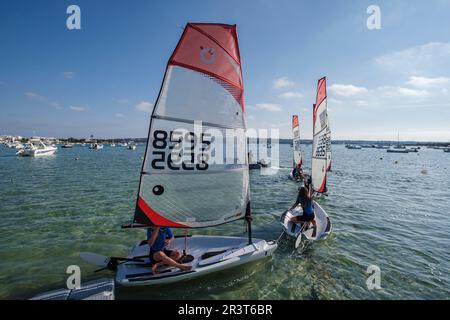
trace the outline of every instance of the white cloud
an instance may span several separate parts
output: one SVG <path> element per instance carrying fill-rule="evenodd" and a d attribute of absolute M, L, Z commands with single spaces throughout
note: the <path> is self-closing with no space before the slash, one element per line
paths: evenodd
<path fill-rule="evenodd" d="M 26 96 L 31 99 L 38 100 L 40 101 L 45 100 L 45 97 L 38 94 L 34 92 L 25 92 L 25 96 Z"/>
<path fill-rule="evenodd" d="M 408 88 L 400 87 L 396 89 L 398 93 L 403 96 L 422 97 L 429 95 L 429 92 L 426 90 L 420 90 Z"/>
<path fill-rule="evenodd" d="M 273 81 L 273 83 L 274 87 L 278 89 L 283 88 L 291 87 L 295 84 L 286 77 L 282 77 Z"/>
<path fill-rule="evenodd" d="M 290 91 L 288 92 L 283 93 L 279 96 L 282 98 L 302 98 L 303 96 L 303 94 L 299 92 L 296 92 Z"/>
<path fill-rule="evenodd" d="M 69 106 L 70 110 L 77 112 L 84 112 L 89 110 L 89 108 L 81 106 L 70 106 L 70 108 Z"/>
<path fill-rule="evenodd" d="M 438 77 L 432 78 L 417 76 L 411 76 L 408 82 L 407 83 L 412 86 L 418 88 L 428 88 L 434 86 L 442 85 L 447 84 L 450 82 L 450 78 L 446 77 Z"/>
<path fill-rule="evenodd" d="M 141 101 L 135 105 L 135 110 L 142 112 L 146 112 L 148 113 L 152 112 L 153 108 L 153 104 L 147 101 Z"/>
<path fill-rule="evenodd" d="M 379 66 L 397 73 L 416 74 L 427 74 L 438 73 L 442 70 L 450 70 L 450 42 L 445 43 L 437 42 L 431 42 L 426 44 L 388 53 L 375 58 L 375 63 Z"/>
<path fill-rule="evenodd" d="M 273 112 L 278 112 L 282 111 L 282 107 L 281 106 L 277 104 L 265 103 L 260 103 L 262 104 L 257 104 L 256 103 L 255 108 L 262 110 Z"/>
<path fill-rule="evenodd" d="M 74 77 L 75 73 L 76 72 L 70 71 L 67 71 L 63 72 L 63 74 L 64 78 L 68 79 L 72 79 Z"/>
<path fill-rule="evenodd" d="M 339 96 L 346 96 L 344 97 L 360 94 L 366 93 L 369 91 L 365 88 L 363 87 L 359 87 L 349 84 L 351 85 L 339 84 L 334 84 L 329 87 L 330 92 L 331 92 Z"/>
<path fill-rule="evenodd" d="M 120 113 L 116 113 L 115 116 L 117 118 L 124 118 L 124 114 Z"/>

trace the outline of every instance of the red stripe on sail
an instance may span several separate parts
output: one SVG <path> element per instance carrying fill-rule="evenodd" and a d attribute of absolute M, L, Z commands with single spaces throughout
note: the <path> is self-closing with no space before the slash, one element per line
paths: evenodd
<path fill-rule="evenodd" d="M 318 193 L 322 193 L 324 190 L 326 182 L 326 176 L 325 176 L 321 186 L 319 189 L 320 190 L 317 190 Z"/>
<path fill-rule="evenodd" d="M 202 73 L 218 79 L 218 83 L 221 85 L 233 95 L 244 110 L 243 90 L 244 92 L 239 50 L 236 30 L 236 26 L 219 24 L 192 24 L 188 23 L 180 40 L 169 61 L 169 65 L 176 65 Z"/>
<path fill-rule="evenodd" d="M 328 171 L 326 172 L 330 171 L 331 167 L 331 162 L 332 164 L 331 160 L 328 166 L 326 171 Z"/>
<path fill-rule="evenodd" d="M 326 77 L 324 77 L 318 80 L 317 91 L 316 102 L 316 106 L 319 107 L 320 105 L 326 97 Z"/>
<path fill-rule="evenodd" d="M 155 211 L 139 196 L 138 199 L 138 206 L 141 211 L 149 218 L 154 225 L 159 226 L 173 227 L 180 228 L 189 228 L 191 227 L 181 224 L 177 223 L 166 218 L 165 218 Z"/>
<path fill-rule="evenodd" d="M 299 126 L 298 116 L 297 115 L 293 115 L 292 124 L 292 128 L 294 128 L 298 126 Z"/>

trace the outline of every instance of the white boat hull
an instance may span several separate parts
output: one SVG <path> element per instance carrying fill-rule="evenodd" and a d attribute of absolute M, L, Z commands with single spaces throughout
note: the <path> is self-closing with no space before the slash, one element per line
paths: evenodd
<path fill-rule="evenodd" d="M 57 148 L 51 147 L 49 147 L 45 149 L 22 149 L 19 154 L 21 156 L 39 157 L 52 155 L 56 152 Z"/>
<path fill-rule="evenodd" d="M 291 218 L 295 216 L 301 216 L 303 213 L 301 205 L 298 206 L 292 210 L 289 210 L 281 216 L 280 221 L 284 229 L 285 233 L 295 238 L 302 236 L 308 240 L 319 240 L 326 239 L 332 230 L 332 225 L 328 215 L 322 207 L 315 201 L 313 201 L 314 207 L 315 218 L 316 226 L 316 233 L 313 237 L 313 227 L 306 228 L 306 230 L 302 230 L 301 225 L 291 222 Z"/>
<path fill-rule="evenodd" d="M 118 265 L 116 277 L 116 282 L 125 286 L 152 285 L 172 283 L 195 278 L 208 274 L 240 265 L 265 258 L 271 256 L 277 247 L 276 241 L 267 241 L 258 239 L 254 239 L 252 244 L 248 246 L 248 238 L 238 237 L 204 236 L 199 236 L 195 235 L 188 238 L 187 254 L 192 255 L 194 259 L 188 264 L 192 266 L 191 271 L 180 271 L 179 269 L 170 267 L 163 267 L 159 269 L 157 274 L 152 275 L 148 257 L 149 251 L 149 245 L 144 241 L 135 245 L 128 256 L 128 258 L 133 258 L 140 257 L 145 262 L 128 262 Z M 174 240 L 170 249 L 176 249 L 182 252 L 184 248 L 185 238 L 181 237 Z M 208 257 L 204 255 L 213 253 L 216 254 Z"/>

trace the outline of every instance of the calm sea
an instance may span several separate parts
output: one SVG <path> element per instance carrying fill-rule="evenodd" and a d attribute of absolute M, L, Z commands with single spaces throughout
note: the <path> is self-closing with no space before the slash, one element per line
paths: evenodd
<path fill-rule="evenodd" d="M 135 298 L 150 299 L 170 298 L 231 299 L 450 299 L 450 154 L 437 150 L 422 148 L 418 153 L 396 154 L 377 149 L 349 150 L 340 145 L 333 145 L 333 168 L 328 180 L 329 196 L 318 200 L 333 221 L 333 232 L 327 240 L 309 245 L 302 253 L 293 250 L 293 240 L 284 237 L 272 259 L 175 285 L 146 288 L 118 288 L 116 295 L 119 299 Z M 81 251 L 90 251 L 108 255 L 124 256 L 135 242 L 144 238 L 144 230 L 121 230 L 120 225 L 132 219 L 144 146 L 134 151 L 106 146 L 101 150 L 90 150 L 86 147 L 77 146 L 72 149 L 59 149 L 55 156 L 37 159 L 16 157 L 11 149 L 0 146 L 0 298 L 28 298 L 40 292 L 65 287 L 67 265 L 77 264 L 82 268 L 82 280 L 114 275 L 108 272 L 93 274 L 95 268 L 84 263 L 78 256 Z M 291 146 L 280 145 L 281 169 L 269 172 L 251 171 L 252 206 L 254 217 L 254 236 L 266 239 L 277 239 L 282 230 L 278 222 L 278 216 L 294 202 L 297 186 L 287 179 L 291 163 Z M 196 233 L 242 235 L 245 226 L 241 221 L 215 228 L 201 229 Z M 366 285 L 367 269 L 372 264 L 381 269 L 381 290 L 369 290 Z M 309 160 L 311 145 L 301 145 L 305 158 Z"/>

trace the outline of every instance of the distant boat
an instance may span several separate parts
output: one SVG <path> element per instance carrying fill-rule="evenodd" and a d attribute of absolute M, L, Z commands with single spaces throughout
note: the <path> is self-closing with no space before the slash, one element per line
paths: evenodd
<path fill-rule="evenodd" d="M 115 143 L 111 143 L 110 146 L 111 147 L 116 147 L 116 144 Z"/>
<path fill-rule="evenodd" d="M 61 148 L 73 148 L 74 145 L 71 143 L 67 143 L 63 145 L 62 144 Z"/>
<path fill-rule="evenodd" d="M 448 148 L 444 148 L 443 151 L 447 153 L 449 153 L 450 151 L 450 147 Z"/>
<path fill-rule="evenodd" d="M 52 155 L 56 152 L 57 148 L 53 146 L 49 146 L 45 144 L 40 139 L 35 145 L 31 140 L 25 148 L 16 153 L 20 156 L 25 156 L 36 157 Z"/>
<path fill-rule="evenodd" d="M 96 143 L 92 143 L 94 144 L 91 144 L 89 148 L 92 149 L 103 149 L 103 144 Z"/>
<path fill-rule="evenodd" d="M 134 141 L 130 141 L 128 144 L 128 149 L 131 150 L 136 150 L 136 143 L 135 145 Z"/>
<path fill-rule="evenodd" d="M 351 145 L 349 144 L 345 146 L 347 149 L 356 149 L 358 150 L 363 148 L 359 145 Z"/>
<path fill-rule="evenodd" d="M 391 153 L 409 153 L 408 149 L 404 148 L 392 147 L 386 150 L 388 151 L 386 152 Z"/>

